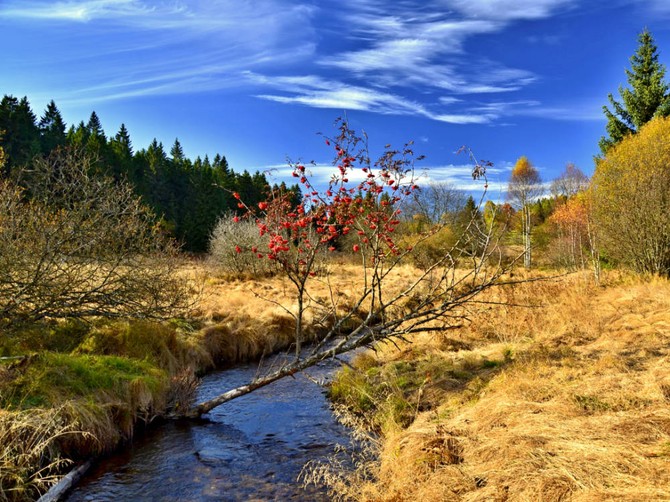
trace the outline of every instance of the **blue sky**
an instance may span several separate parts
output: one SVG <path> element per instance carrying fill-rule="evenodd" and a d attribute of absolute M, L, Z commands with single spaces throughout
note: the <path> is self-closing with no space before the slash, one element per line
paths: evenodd
<path fill-rule="evenodd" d="M 453 155 L 462 144 L 470 146 L 479 157 L 495 162 L 491 177 L 493 191 L 505 185 L 510 167 L 519 156 L 527 155 L 548 182 L 572 161 L 590 175 L 605 123 L 601 109 L 609 92 L 616 94 L 637 43 L 637 34 L 647 26 L 656 39 L 662 63 L 670 63 L 670 0 L 311 0 L 191 0 L 169 1 L 129 0 L 0 0 L 0 42 L 4 48 L 0 75 L 1 93 L 27 97 L 39 117 L 50 99 L 54 99 L 68 124 L 86 120 L 95 109 L 108 135 L 113 135 L 124 121 L 136 148 L 146 147 L 154 136 L 168 148 L 178 136 L 188 156 L 223 153 L 235 170 L 278 168 L 275 176 L 281 177 L 287 157 L 326 165 L 332 155 L 316 132 L 332 133 L 334 120 L 345 112 L 354 129 L 367 131 L 374 152 L 388 142 L 399 146 L 414 139 L 417 152 L 427 156 L 421 165 L 433 180 L 448 180 L 465 189 L 472 189 L 466 158 Z M 313 175 L 326 177 L 326 168 L 318 167 Z"/>

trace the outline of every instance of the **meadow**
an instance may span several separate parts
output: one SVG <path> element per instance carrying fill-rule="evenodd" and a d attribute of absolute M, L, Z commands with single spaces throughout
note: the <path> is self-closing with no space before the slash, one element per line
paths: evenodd
<path fill-rule="evenodd" d="M 491 289 L 470 312 L 471 322 L 463 329 L 423 334 L 408 342 L 386 343 L 360 355 L 340 373 L 329 393 L 347 421 L 371 438 L 371 455 L 359 460 L 357 470 L 340 470 L 335 466 L 312 467 L 311 479 L 328 484 L 335 498 L 365 500 L 589 500 L 600 499 L 649 500 L 662 498 L 670 486 L 666 468 L 670 447 L 668 340 L 670 333 L 670 281 L 617 271 L 604 272 L 601 285 L 596 286 L 590 273 L 514 272 L 517 279 L 543 279 Z M 54 322 L 49 328 L 27 332 L 3 344 L 4 354 L 34 353 L 29 358 L 5 361 L 1 376 L 2 414 L 0 422 L 3 497 L 8 500 L 31 499 L 51 485 L 73 463 L 111 450 L 131 439 L 134 433 L 176 408 L 188 406 L 199 373 L 292 347 L 295 323 L 284 309 L 294 301 L 291 284 L 281 277 L 242 278 L 226 274 L 202 261 L 183 261 L 181 273 L 202 285 L 192 322 L 157 323 L 133 321 L 86 325 Z M 330 268 L 327 281 L 315 281 L 314 295 L 328 295 L 334 286 L 343 310 L 351 306 L 346 301 L 359 285 L 354 266 L 346 258 Z M 315 338 L 323 327 L 316 316 L 307 318 L 307 332 Z M 398 284 L 417 274 L 411 265 L 398 268 Z"/>
<path fill-rule="evenodd" d="M 359 459 L 357 474 L 339 473 L 336 467 L 324 465 L 312 473 L 345 499 L 374 500 L 664 500 L 670 489 L 667 467 L 670 441 L 669 387 L 670 282 L 609 271 L 602 286 L 595 286 L 588 276 L 577 274 L 497 290 L 494 298 L 513 304 L 487 308 L 479 312 L 467 329 L 441 336 L 422 337 L 398 350 L 393 347 L 357 357 L 352 368 L 344 369 L 330 391 L 333 399 L 344 406 L 349 419 L 378 438 L 371 458 Z"/>

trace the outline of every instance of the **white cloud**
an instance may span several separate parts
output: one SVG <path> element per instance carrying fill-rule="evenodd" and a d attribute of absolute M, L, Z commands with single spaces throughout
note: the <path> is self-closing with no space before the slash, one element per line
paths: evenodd
<path fill-rule="evenodd" d="M 44 31 L 52 26 L 88 24 L 92 29 L 73 28 L 68 35 L 74 42 L 68 51 L 50 50 L 51 37 L 45 34 L 44 57 L 22 62 L 24 71 L 28 67 L 33 75 L 60 73 L 62 67 L 70 68 L 67 82 L 49 81 L 49 89 L 27 89 L 33 96 L 47 93 L 61 103 L 92 103 L 141 96 L 189 93 L 241 87 L 248 81 L 240 74 L 245 70 L 287 65 L 313 58 L 316 45 L 311 19 L 314 9 L 298 3 L 289 4 L 280 0 L 251 0 L 243 2 L 228 0 L 157 2 L 142 0 L 69 0 L 63 1 L 7 0 L 0 3 L 0 21 L 9 20 Z M 294 28 L 297 23 L 302 27 L 299 33 Z"/>
<path fill-rule="evenodd" d="M 335 2 L 308 3 L 303 0 L 186 0 L 161 2 L 150 0 L 5 0 L 0 2 L 0 18 L 24 23 L 87 24 L 94 28 L 104 26 L 105 30 L 72 30 L 72 37 L 81 39 L 76 49 L 44 54 L 53 66 L 73 68 L 70 82 L 60 88 L 52 81 L 48 93 L 63 103 L 90 103 L 148 95 L 185 93 L 238 88 L 265 100 L 313 107 L 369 111 L 375 113 L 418 116 L 452 124 L 487 124 L 506 116 L 523 115 L 573 120 L 585 114 L 512 99 L 493 101 L 493 95 L 521 90 L 539 79 L 534 73 L 468 54 L 468 43 L 476 37 L 498 33 L 517 20 L 545 18 L 572 5 L 573 0 L 403 0 L 390 5 L 384 0 L 339 0 Z M 322 42 L 331 35 L 318 32 L 313 19 L 327 14 L 344 42 L 340 45 Z M 31 68 L 31 74 L 49 74 L 49 68 Z M 290 75 L 300 65 L 303 75 Z M 97 59 L 105 57 L 106 65 L 95 64 Z M 492 96 L 490 103 L 481 103 L 485 96 Z M 114 37 L 102 38 L 105 31 L 113 33 Z M 34 95 L 48 92 L 31 90 Z"/>
<path fill-rule="evenodd" d="M 87 22 L 93 19 L 106 18 L 122 18 L 126 16 L 143 16 L 150 13 L 156 13 L 156 9 L 147 6 L 136 0 L 105 0 L 65 1 L 50 2 L 28 1 L 17 2 L 9 0 L 0 10 L 0 17 L 23 19 L 69 21 Z"/>
<path fill-rule="evenodd" d="M 599 104 L 591 104 L 562 106 L 558 105 L 552 106 L 543 105 L 540 101 L 534 100 L 518 100 L 514 101 L 508 101 L 480 103 L 469 108 L 470 112 L 474 113 L 489 114 L 496 117 L 509 117 L 513 116 L 532 117 L 561 120 L 580 120 L 582 121 L 603 120 L 603 115 Z"/>
<path fill-rule="evenodd" d="M 287 104 L 298 104 L 320 108 L 330 108 L 342 110 L 352 110 L 367 111 L 385 114 L 422 116 L 433 120 L 455 124 L 480 124 L 489 122 L 493 116 L 489 114 L 474 113 L 470 114 L 462 113 L 457 114 L 439 113 L 432 111 L 423 104 L 397 95 L 366 87 L 349 85 L 336 81 L 328 81 L 316 76 L 307 76 L 269 77 L 248 72 L 247 77 L 253 82 L 276 88 L 285 94 L 258 94 L 259 98 Z"/>
<path fill-rule="evenodd" d="M 408 38 L 385 41 L 379 43 L 369 49 L 348 52 L 323 60 L 321 65 L 336 67 L 359 73 L 368 73 L 381 70 L 388 70 L 392 68 L 396 71 L 400 68 L 411 71 L 419 65 L 426 64 L 430 55 L 435 50 L 431 47 L 432 41 Z"/>
<path fill-rule="evenodd" d="M 574 4 L 576 0 L 443 0 L 443 3 L 447 6 L 455 9 L 467 17 L 503 21 L 527 19 L 539 19 L 548 17 L 558 9 L 568 7 Z"/>
<path fill-rule="evenodd" d="M 479 115 L 471 114 L 431 114 L 427 116 L 431 119 L 447 123 L 456 124 L 482 124 L 489 123 L 494 117 L 490 115 L 483 114 Z"/>
<path fill-rule="evenodd" d="M 458 190 L 481 193 L 486 188 L 490 197 L 497 195 L 498 200 L 504 201 L 508 183 L 509 174 L 513 166 L 511 162 L 502 161 L 487 169 L 488 180 L 480 179 L 476 180 L 472 179 L 473 163 L 424 166 L 417 166 L 416 175 L 416 181 L 419 186 L 424 186 L 431 183 L 448 183 Z M 321 162 L 312 165 L 305 164 L 307 174 L 312 184 L 321 189 L 325 188 L 337 170 L 331 163 Z M 286 164 L 268 165 L 260 170 L 266 173 L 273 182 L 279 183 L 283 181 L 292 185 L 296 180 L 292 175 L 292 169 Z M 355 184 L 365 180 L 367 175 L 359 169 L 355 168 L 348 173 L 349 184 Z"/>
<path fill-rule="evenodd" d="M 473 165 L 451 165 L 433 166 L 424 169 L 418 184 L 423 185 L 431 183 L 448 183 L 456 189 L 466 191 L 482 191 L 487 181 L 483 179 L 475 180 L 472 177 Z M 490 191 L 497 191 L 506 189 L 507 182 L 493 179 L 489 179 L 487 189 Z"/>
<path fill-rule="evenodd" d="M 299 3 L 289 4 L 276 0 L 249 0 L 242 2 L 231 0 L 210 0 L 206 2 L 187 1 L 161 2 L 142 0 L 65 0 L 53 2 L 49 0 L 5 0 L 0 7 L 0 18 L 60 22 L 107 22 L 119 25 L 148 29 L 171 29 L 186 30 L 195 28 L 208 31 L 219 29 L 234 30 L 238 35 L 251 32 L 246 38 L 259 38 L 257 28 L 265 28 L 264 37 L 277 38 L 279 28 L 284 29 L 288 18 L 299 23 L 314 12 L 314 8 Z"/>

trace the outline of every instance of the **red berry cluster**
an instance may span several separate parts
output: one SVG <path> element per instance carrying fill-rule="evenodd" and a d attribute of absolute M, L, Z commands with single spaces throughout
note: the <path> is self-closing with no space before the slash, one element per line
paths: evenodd
<path fill-rule="evenodd" d="M 355 151 L 360 138 L 356 138 L 346 125 L 342 135 L 332 140 L 326 139 L 326 145 L 334 147 L 336 171 L 325 190 L 320 190 L 311 183 L 305 166 L 301 163 L 293 164 L 292 176 L 298 179 L 304 198 L 298 205 L 291 201 L 291 194 L 273 191 L 266 201 L 258 203 L 258 210 L 249 208 L 240 200 L 238 207 L 247 209 L 246 218 L 254 218 L 260 234 L 269 236 L 268 250 L 263 252 L 256 249 L 247 250 L 236 246 L 237 252 L 252 251 L 257 257 L 277 261 L 289 276 L 302 281 L 313 274 L 314 258 L 321 249 L 336 251 L 340 238 L 349 234 L 356 235 L 358 240 L 350 249 L 355 253 L 362 253 L 365 260 L 375 264 L 391 255 L 397 255 L 401 253 L 393 237 L 400 220 L 400 203 L 418 188 L 414 182 L 413 153 L 407 145 L 403 151 L 388 150 L 373 166 L 363 150 Z M 349 181 L 354 178 L 362 180 L 354 184 Z M 240 195 L 234 192 L 234 197 L 239 201 Z"/>

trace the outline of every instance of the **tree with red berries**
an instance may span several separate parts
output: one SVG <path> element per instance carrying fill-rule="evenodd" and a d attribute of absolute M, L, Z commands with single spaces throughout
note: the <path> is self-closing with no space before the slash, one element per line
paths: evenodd
<path fill-rule="evenodd" d="M 293 174 L 303 190 L 303 201 L 296 205 L 285 191 L 273 190 L 267 199 L 253 207 L 247 205 L 237 193 L 238 207 L 246 212 L 241 218 L 255 221 L 260 234 L 268 238 L 268 249 L 238 249 L 238 253 L 252 253 L 260 260 L 272 260 L 294 286 L 297 309 L 284 308 L 295 320 L 295 359 L 278 370 L 200 404 L 188 412 L 186 416 L 199 416 L 232 399 L 343 353 L 382 341 L 403 340 L 420 332 L 449 330 L 462 325 L 468 307 L 480 293 L 500 283 L 505 269 L 501 264 L 497 239 L 492 224 L 476 257 L 468 257 L 469 268 L 456 270 L 456 266 L 465 247 L 458 241 L 412 278 L 407 284 L 390 286 L 391 274 L 401 263 L 407 263 L 414 249 L 400 246 L 395 234 L 401 222 L 401 209 L 418 189 L 414 163 L 423 157 L 415 157 L 411 142 L 398 151 L 388 147 L 374 163 L 370 157 L 366 135 L 358 136 L 344 120 L 338 120 L 338 136 L 325 139 L 326 145 L 334 149 L 335 172 L 325 190 L 315 187 L 310 180 L 309 171 L 303 163 L 291 164 Z M 358 256 L 362 280 L 359 290 L 344 313 L 339 312 L 335 303 L 317 299 L 309 294 L 310 281 L 315 280 L 318 256 L 337 250 L 338 241 L 346 236 L 351 245 L 351 251 Z M 306 345 L 304 319 L 307 308 L 319 308 L 331 322 L 315 344 Z M 485 194 L 487 164 L 474 161 L 473 178 L 482 179 Z M 438 223 L 419 237 L 418 244 L 441 230 L 445 223 Z M 476 225 L 474 220 L 465 225 Z"/>

